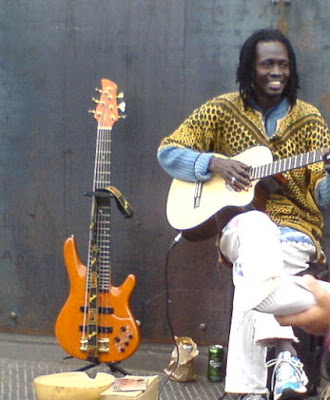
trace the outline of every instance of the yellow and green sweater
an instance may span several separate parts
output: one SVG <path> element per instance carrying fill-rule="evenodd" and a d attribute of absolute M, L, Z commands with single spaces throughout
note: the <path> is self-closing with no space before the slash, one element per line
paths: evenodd
<path fill-rule="evenodd" d="M 212 153 L 218 153 L 228 157 L 236 155 L 254 146 L 261 145 L 266 146 L 271 149 L 274 159 L 278 159 L 297 155 L 322 148 L 330 147 L 330 137 L 328 127 L 320 113 L 314 106 L 299 100 L 278 123 L 275 133 L 271 136 L 267 134 L 262 113 L 254 108 L 248 107 L 246 111 L 238 91 L 216 97 L 210 100 L 196 110 L 169 136 L 164 138 L 159 147 L 158 158 L 160 163 L 166 171 L 176 178 L 183 179 L 190 174 L 197 180 L 209 179 L 213 174 L 207 169 Z M 319 255 L 321 248 L 320 241 L 322 236 L 323 222 L 323 217 L 316 202 L 315 193 L 316 186 L 325 175 L 323 163 L 319 162 L 315 164 L 283 173 L 286 179 L 284 186 L 285 195 L 281 194 L 270 194 L 265 205 L 265 211 L 277 225 L 292 227 L 308 234 L 316 245 Z M 184 153 L 176 152 L 175 157 L 171 159 L 170 149 L 189 149 L 194 151 L 195 157 L 189 156 L 184 163 Z M 180 173 L 178 166 L 182 168 Z"/>

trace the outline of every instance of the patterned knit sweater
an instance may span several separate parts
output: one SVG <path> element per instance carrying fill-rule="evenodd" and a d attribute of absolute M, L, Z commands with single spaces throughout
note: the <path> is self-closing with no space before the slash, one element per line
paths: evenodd
<path fill-rule="evenodd" d="M 275 134 L 270 137 L 266 134 L 262 113 L 252 108 L 245 110 L 239 93 L 235 92 L 219 96 L 209 101 L 194 111 L 180 126 L 173 134 L 163 139 L 159 149 L 169 147 L 190 148 L 202 153 L 209 152 L 222 154 L 228 157 L 236 155 L 251 147 L 258 145 L 263 145 L 270 148 L 275 159 L 294 156 L 307 152 L 330 146 L 330 137 L 327 125 L 320 113 L 315 107 L 305 102 L 298 100 L 285 117 L 279 121 Z M 308 234 L 314 242 L 320 257 L 321 251 L 320 241 L 323 227 L 323 218 L 315 199 L 315 190 L 316 186 L 325 174 L 322 162 L 283 173 L 286 179 L 281 193 L 269 194 L 265 204 L 264 210 L 277 225 L 292 227 Z"/>

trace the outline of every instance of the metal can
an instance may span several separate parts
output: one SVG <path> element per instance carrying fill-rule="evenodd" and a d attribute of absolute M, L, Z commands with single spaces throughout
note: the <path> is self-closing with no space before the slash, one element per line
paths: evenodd
<path fill-rule="evenodd" d="M 192 344 L 184 343 L 183 344 L 182 348 L 183 346 L 183 348 L 187 353 L 191 353 L 193 348 Z"/>
<path fill-rule="evenodd" d="M 207 377 L 210 382 L 219 382 L 223 379 L 224 375 L 224 351 L 223 346 L 219 345 L 211 345 L 210 347 L 209 345 L 208 360 L 208 368 Z"/>

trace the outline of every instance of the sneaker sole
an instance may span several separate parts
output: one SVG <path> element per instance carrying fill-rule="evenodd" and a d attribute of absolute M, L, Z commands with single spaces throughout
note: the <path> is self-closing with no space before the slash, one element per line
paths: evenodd
<path fill-rule="evenodd" d="M 290 388 L 286 388 L 288 389 L 284 389 L 282 393 L 278 396 L 275 396 L 274 394 L 274 400 L 281 400 L 302 399 L 306 397 L 307 395 L 307 391 L 305 387 L 303 392 L 299 392 L 294 390 Z"/>

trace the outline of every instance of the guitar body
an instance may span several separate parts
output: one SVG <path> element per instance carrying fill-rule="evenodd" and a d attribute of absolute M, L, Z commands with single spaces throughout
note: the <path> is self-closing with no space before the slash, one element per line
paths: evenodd
<path fill-rule="evenodd" d="M 109 291 L 104 293 L 99 293 L 98 306 L 114 310 L 111 314 L 98 314 L 98 324 L 100 328 L 105 327 L 111 328 L 111 332 L 103 333 L 99 331 L 97 340 L 107 342 L 108 351 L 98 353 L 98 361 L 101 363 L 119 362 L 131 356 L 137 349 L 140 341 L 139 330 L 130 310 L 129 305 L 129 300 L 136 283 L 134 275 L 129 275 L 120 287 L 115 287 L 111 286 Z M 64 247 L 64 257 L 70 281 L 70 292 L 66 302 L 57 318 L 55 330 L 57 339 L 63 349 L 72 356 L 84 360 L 88 360 L 88 352 L 81 350 L 82 328 L 86 314 L 83 308 L 86 303 L 85 295 L 86 293 L 86 283 L 87 269 L 82 263 L 79 257 L 75 240 L 73 236 L 66 240 Z"/>
<path fill-rule="evenodd" d="M 174 179 L 171 185 L 168 195 L 166 212 L 169 223 L 174 228 L 183 232 L 188 239 L 195 240 L 211 237 L 213 234 L 224 226 L 226 222 L 236 214 L 240 212 L 253 201 L 255 190 L 258 180 L 252 180 L 252 187 L 246 191 L 236 192 L 219 174 L 216 174 L 208 181 L 201 183 L 199 204 L 196 207 L 196 193 L 198 183 L 192 182 L 188 182 Z M 243 152 L 232 158 L 253 167 L 273 162 L 273 157 L 271 152 L 267 147 L 261 146 L 257 146 Z M 203 233 L 194 235 L 194 231 L 199 231 Z"/>

